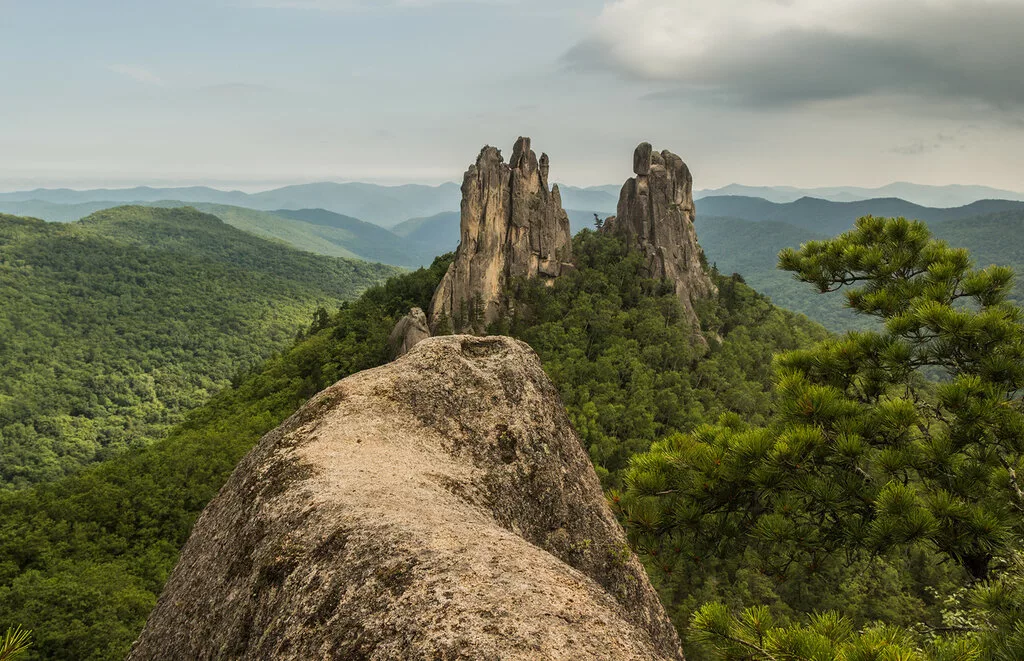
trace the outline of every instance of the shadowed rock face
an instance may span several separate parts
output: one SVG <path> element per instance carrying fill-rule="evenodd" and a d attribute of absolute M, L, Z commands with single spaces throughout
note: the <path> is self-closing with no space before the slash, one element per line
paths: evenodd
<path fill-rule="evenodd" d="M 130 659 L 578 659 L 683 660 L 675 631 L 604 500 L 598 480 L 537 357 L 524 343 L 501 337 L 446 336 L 424 340 L 394 363 L 349 377 L 319 394 L 283 425 L 263 438 L 200 517 L 156 608 L 131 653 Z"/>
<path fill-rule="evenodd" d="M 398 321 L 388 339 L 388 350 L 392 359 L 405 355 L 418 343 L 430 337 L 430 333 L 425 313 L 418 307 L 413 307 L 409 313 Z"/>
<path fill-rule="evenodd" d="M 605 221 L 604 231 L 618 233 L 627 237 L 645 255 L 650 278 L 664 278 L 675 284 L 675 290 L 694 328 L 700 327 L 693 305 L 696 301 L 709 298 L 717 292 L 704 267 L 703 253 L 698 243 L 693 222 L 695 213 L 692 192 L 693 183 L 691 173 L 681 158 L 668 151 L 656 152 L 649 143 L 643 143 L 635 149 L 633 169 L 636 176 L 626 181 L 621 191 L 616 216 Z"/>
<path fill-rule="evenodd" d="M 530 138 L 519 137 L 509 163 L 505 163 L 499 150 L 488 146 L 482 150 L 475 164 L 466 172 L 462 189 L 460 244 L 453 262 L 433 297 L 430 313 L 431 328 L 436 333 L 445 322 L 456 332 L 481 331 L 500 317 L 507 307 L 504 293 L 513 278 L 541 277 L 550 282 L 571 265 L 571 235 L 568 217 L 562 206 L 558 187 L 548 188 L 549 161 L 546 153 L 538 160 L 530 145 Z"/>

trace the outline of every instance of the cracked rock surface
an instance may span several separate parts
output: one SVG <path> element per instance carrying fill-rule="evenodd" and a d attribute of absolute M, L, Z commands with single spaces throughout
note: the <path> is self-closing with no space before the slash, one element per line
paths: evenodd
<path fill-rule="evenodd" d="M 683 660 L 676 632 L 605 501 L 595 472 L 534 352 L 524 343 L 504 337 L 445 336 L 422 340 L 398 361 L 348 377 L 320 393 L 249 453 L 199 519 L 130 659 L 531 659 Z"/>

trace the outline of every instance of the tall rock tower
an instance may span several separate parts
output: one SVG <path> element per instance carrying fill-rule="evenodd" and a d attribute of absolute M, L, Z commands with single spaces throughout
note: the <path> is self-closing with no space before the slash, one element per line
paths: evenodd
<path fill-rule="evenodd" d="M 558 187 L 548 188 L 549 161 L 546 154 L 537 159 L 528 138 L 520 137 L 515 144 L 510 162 L 506 165 L 499 150 L 487 145 L 465 175 L 462 190 L 460 243 L 453 262 L 434 295 L 430 311 L 431 330 L 437 332 L 446 324 L 455 333 L 479 331 L 499 319 L 507 309 L 506 289 L 513 279 L 538 277 L 550 282 L 572 266 L 571 235 L 568 217 L 562 206 Z"/>
<path fill-rule="evenodd" d="M 676 293 L 692 325 L 699 329 L 699 321 L 694 310 L 694 302 L 712 297 L 717 290 L 706 270 L 702 250 L 698 243 L 693 222 L 695 213 L 692 191 L 692 175 L 682 159 L 669 151 L 655 152 L 649 143 L 642 143 L 634 152 L 633 170 L 636 176 L 626 181 L 621 191 L 616 216 L 605 221 L 604 230 L 624 236 L 645 255 L 650 277 L 674 282 Z"/>

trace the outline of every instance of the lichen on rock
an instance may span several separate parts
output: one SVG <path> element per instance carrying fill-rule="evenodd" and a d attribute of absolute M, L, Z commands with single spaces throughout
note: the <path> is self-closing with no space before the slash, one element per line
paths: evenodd
<path fill-rule="evenodd" d="M 199 519 L 130 659 L 539 659 L 682 660 L 678 636 L 607 505 L 596 476 L 554 388 L 532 350 L 520 341 L 499 337 L 446 336 L 424 340 L 396 362 L 346 378 L 318 395 L 249 453 Z"/>

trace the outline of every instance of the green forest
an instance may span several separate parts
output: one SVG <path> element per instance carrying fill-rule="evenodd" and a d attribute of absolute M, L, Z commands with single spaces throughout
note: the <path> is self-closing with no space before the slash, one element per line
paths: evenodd
<path fill-rule="evenodd" d="M 96 213 L 74 224 L 47 223 L 32 219 L 0 215 L 0 433 L 0 489 L 22 487 L 64 475 L 90 463 L 112 457 L 125 449 L 147 445 L 240 375 L 294 341 L 295 329 L 319 307 L 331 309 L 397 271 L 388 267 L 309 254 L 246 234 L 196 210 L 123 207 Z"/>
<path fill-rule="evenodd" d="M 719 293 L 698 308 L 704 341 L 696 341 L 670 284 L 644 277 L 643 259 L 617 238 L 583 229 L 573 240 L 577 269 L 546 288 L 535 281 L 515 281 L 508 292 L 514 312 L 486 330 L 520 337 L 536 350 L 607 490 L 607 495 L 681 633 L 690 660 L 864 659 L 1005 660 L 1024 658 L 1024 558 L 1024 491 L 1018 483 L 1024 434 L 1024 316 L 1012 303 L 1013 272 L 1005 267 L 974 268 L 969 252 L 936 240 L 923 223 L 867 217 L 847 234 L 782 251 L 779 266 L 806 287 L 867 321 L 855 331 L 833 336 L 806 318 L 779 308 L 736 275 L 712 271 Z M 34 632 L 26 658 L 122 659 L 144 623 L 196 518 L 251 446 L 317 392 L 349 374 L 387 362 L 387 334 L 411 306 L 426 307 L 452 256 L 447 254 L 427 268 L 390 278 L 328 314 L 318 310 L 280 352 L 252 364 L 155 442 L 129 444 L 119 454 L 68 476 L 0 495 L 0 627 L 18 623 Z M 121 244 L 143 249 L 158 239 L 170 253 L 189 240 L 166 227 L 155 238 L 117 215 L 81 223 L 121 234 Z"/>
<path fill-rule="evenodd" d="M 636 547 L 687 639 L 690 659 L 1024 659 L 1024 598 L 1020 540 L 1024 531 L 1024 494 L 1016 477 L 1024 467 L 1024 314 L 1009 301 L 1015 275 L 1006 267 L 973 268 L 968 251 L 934 239 L 923 222 L 865 217 L 848 234 L 781 252 L 780 266 L 824 294 L 843 290 L 849 308 L 878 322 L 878 330 L 847 333 L 776 357 L 776 411 L 766 425 L 733 416 L 660 441 L 648 452 L 632 456 L 622 490 L 611 494 Z"/>
<path fill-rule="evenodd" d="M 373 288 L 329 318 L 318 316 L 291 349 L 273 357 L 189 415 L 162 440 L 148 447 L 135 448 L 70 477 L 0 496 L 0 622 L 18 622 L 35 631 L 34 658 L 114 659 L 122 657 L 142 626 L 197 516 L 247 450 L 316 392 L 347 375 L 387 361 L 386 339 L 396 320 L 413 306 L 426 307 L 451 257 L 438 258 L 433 265 Z M 720 295 L 703 310 L 710 348 L 693 349 L 691 330 L 683 325 L 678 301 L 664 284 L 642 277 L 641 263 L 619 240 L 584 230 L 574 239 L 579 270 L 550 289 L 521 285 L 524 314 L 502 322 L 510 332 L 535 345 L 607 484 L 617 484 L 631 452 L 647 449 L 658 439 L 729 412 L 764 421 L 772 409 L 770 355 L 826 337 L 822 329 L 807 320 L 776 308 L 735 277 L 719 277 Z"/>

